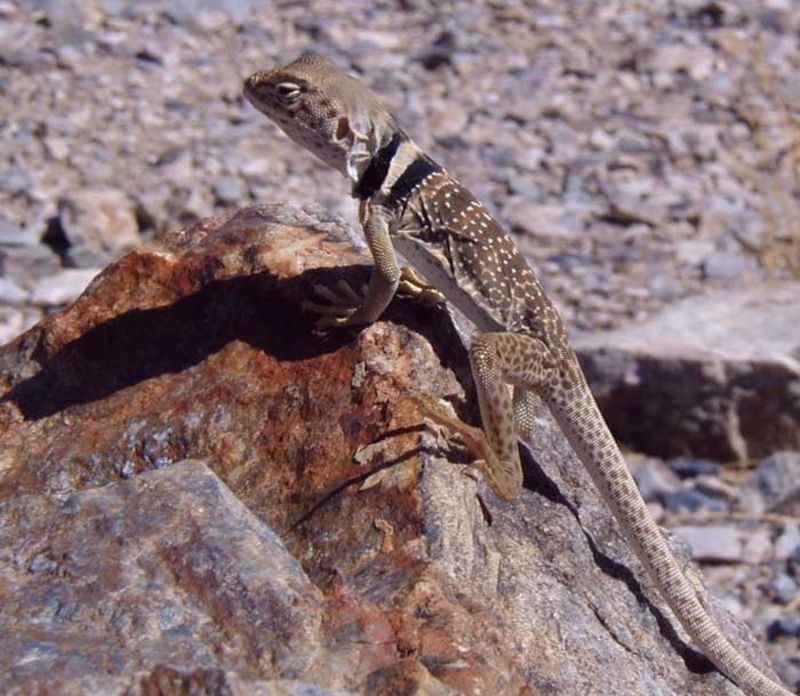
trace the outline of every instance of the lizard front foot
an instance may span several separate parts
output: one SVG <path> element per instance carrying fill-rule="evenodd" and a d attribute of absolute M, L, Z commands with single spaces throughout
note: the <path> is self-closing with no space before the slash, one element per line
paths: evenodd
<path fill-rule="evenodd" d="M 361 285 L 360 294 L 343 278 L 336 283 L 336 290 L 321 284 L 315 284 L 312 289 L 316 295 L 325 300 L 329 304 L 322 304 L 311 301 L 304 301 L 301 305 L 302 311 L 322 315 L 315 325 L 319 329 L 356 325 L 370 323 L 379 313 L 370 301 L 369 285 Z M 399 283 L 391 291 L 391 295 L 396 291 L 403 295 L 423 302 L 427 304 L 438 305 L 445 303 L 446 299 L 440 292 L 428 284 L 411 267 L 401 267 Z"/>
<path fill-rule="evenodd" d="M 346 326 L 357 323 L 354 319 L 357 315 L 359 309 L 363 306 L 366 293 L 366 286 L 361 286 L 362 296 L 357 293 L 346 280 L 340 279 L 337 284 L 337 291 L 321 284 L 314 284 L 313 289 L 315 294 L 326 300 L 330 304 L 322 304 L 311 301 L 302 301 L 301 306 L 302 311 L 321 315 L 315 324 L 318 329 Z"/>

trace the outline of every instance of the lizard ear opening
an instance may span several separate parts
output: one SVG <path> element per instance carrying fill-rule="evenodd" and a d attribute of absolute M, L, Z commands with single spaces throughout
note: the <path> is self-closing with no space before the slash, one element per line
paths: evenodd
<path fill-rule="evenodd" d="M 339 140 L 345 140 L 350 133 L 350 126 L 349 121 L 347 117 L 342 117 L 338 119 L 335 133 L 335 137 Z"/>

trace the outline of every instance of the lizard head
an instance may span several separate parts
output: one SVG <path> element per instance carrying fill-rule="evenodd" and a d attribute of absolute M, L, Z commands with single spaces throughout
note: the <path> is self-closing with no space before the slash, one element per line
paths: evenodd
<path fill-rule="evenodd" d="M 244 82 L 244 95 L 253 106 L 267 116 L 292 139 L 330 166 L 357 182 L 371 159 L 393 136 L 397 127 L 392 117 L 372 92 L 356 79 L 344 73 L 330 59 L 314 54 L 306 54 L 286 66 L 253 74 Z"/>

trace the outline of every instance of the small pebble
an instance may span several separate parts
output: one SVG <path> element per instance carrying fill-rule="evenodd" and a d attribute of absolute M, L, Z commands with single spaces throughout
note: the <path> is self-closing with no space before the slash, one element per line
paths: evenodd
<path fill-rule="evenodd" d="M 672 532 L 681 537 L 692 547 L 693 558 L 698 561 L 702 561 L 722 563 L 737 563 L 745 560 L 744 554 L 746 535 L 733 526 L 715 525 L 695 526 L 685 525 L 672 528 Z"/>
<path fill-rule="evenodd" d="M 218 179 L 214 185 L 214 193 L 219 203 L 228 205 L 235 204 L 244 200 L 246 196 L 247 190 L 242 181 L 238 177 L 228 176 L 223 176 Z"/>
<path fill-rule="evenodd" d="M 787 604 L 797 599 L 800 594 L 797 582 L 793 578 L 783 572 L 775 578 L 771 585 L 778 601 L 782 604 Z"/>
<path fill-rule="evenodd" d="M 727 511 L 728 505 L 725 501 L 693 489 L 682 489 L 666 496 L 664 503 L 666 508 L 671 512 L 675 513 L 696 512 L 701 510 L 712 512 L 722 512 Z"/>
<path fill-rule="evenodd" d="M 687 457 L 668 460 L 667 464 L 680 478 L 689 478 L 698 476 L 705 474 L 715 476 L 719 475 L 720 465 L 716 462 L 704 459 Z"/>
<path fill-rule="evenodd" d="M 793 618 L 791 617 L 778 619 L 770 623 L 767 629 L 767 640 L 771 642 L 786 637 L 793 637 L 800 638 L 800 618 Z"/>

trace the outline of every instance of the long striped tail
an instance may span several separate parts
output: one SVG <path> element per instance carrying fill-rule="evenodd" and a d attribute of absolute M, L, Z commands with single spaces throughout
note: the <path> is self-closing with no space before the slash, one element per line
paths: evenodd
<path fill-rule="evenodd" d="M 563 397 L 548 399 L 548 405 L 621 527 L 624 534 L 673 612 L 693 640 L 715 666 L 750 696 L 795 696 L 788 689 L 766 676 L 752 664 L 731 644 L 711 617 L 678 563 L 651 515 L 597 406 L 588 386 L 582 384 Z"/>

